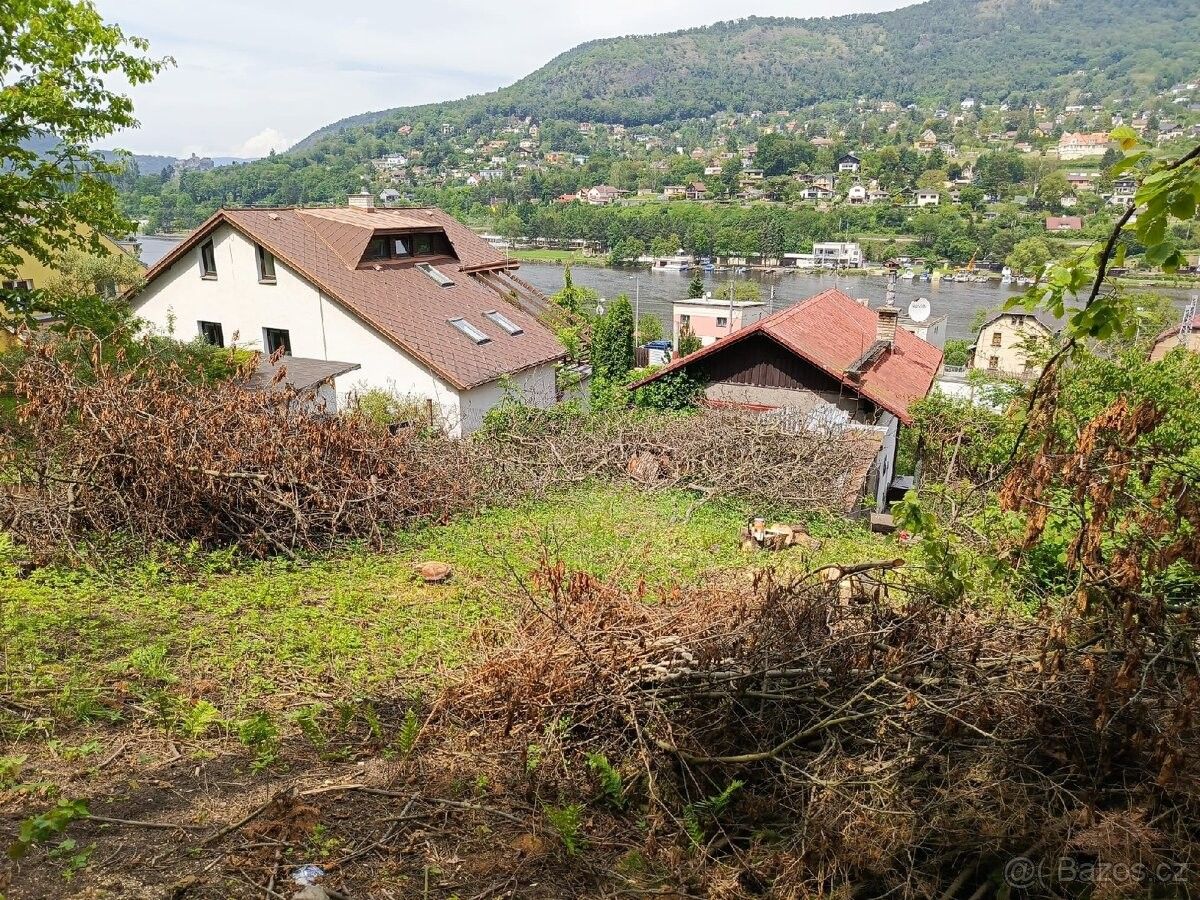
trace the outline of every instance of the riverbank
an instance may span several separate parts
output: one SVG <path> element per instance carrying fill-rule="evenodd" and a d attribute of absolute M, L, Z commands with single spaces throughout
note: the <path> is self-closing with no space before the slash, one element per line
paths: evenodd
<path fill-rule="evenodd" d="M 519 261 L 545 265 L 570 266 L 587 266 L 604 267 L 608 265 L 606 256 L 586 255 L 578 251 L 568 250 L 540 249 L 511 249 L 507 251 L 510 257 Z"/>

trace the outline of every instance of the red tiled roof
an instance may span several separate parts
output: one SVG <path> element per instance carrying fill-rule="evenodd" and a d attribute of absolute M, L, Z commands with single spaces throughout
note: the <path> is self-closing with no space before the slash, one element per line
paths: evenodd
<path fill-rule="evenodd" d="M 897 329 L 894 346 L 874 360 L 857 381 L 845 372 L 876 340 L 878 317 L 875 311 L 863 306 L 837 289 L 829 289 L 784 309 L 693 354 L 675 360 L 637 385 L 652 381 L 707 356 L 725 352 L 736 353 L 740 342 L 751 335 L 762 333 L 839 381 L 848 388 L 909 423 L 908 406 L 929 393 L 942 359 L 942 351 L 903 329 Z"/>
<path fill-rule="evenodd" d="M 533 317 L 500 299 L 495 292 L 467 271 L 517 268 L 485 241 L 439 209 L 221 209 L 156 264 L 147 274 L 147 285 L 222 223 L 226 224 L 271 252 L 274 256 L 457 389 L 466 390 L 528 368 L 563 358 L 566 352 L 552 332 Z M 374 230 L 443 229 L 459 260 L 442 257 L 432 261 L 455 282 L 444 288 L 412 265 L 357 268 Z M 462 316 L 492 340 L 477 345 L 448 322 Z M 523 334 L 512 335 L 483 315 L 499 306 L 504 316 L 522 328 Z"/>

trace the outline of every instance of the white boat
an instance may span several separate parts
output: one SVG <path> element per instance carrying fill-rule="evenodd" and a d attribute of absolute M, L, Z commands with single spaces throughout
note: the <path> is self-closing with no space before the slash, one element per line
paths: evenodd
<path fill-rule="evenodd" d="M 1010 284 L 1013 279 L 1011 267 L 1005 266 L 1002 270 L 1000 281 L 1001 284 Z"/>
<path fill-rule="evenodd" d="M 650 271 L 654 272 L 673 273 L 687 271 L 694 263 L 694 258 L 680 251 L 677 255 L 666 257 L 655 257 Z"/>
<path fill-rule="evenodd" d="M 900 277 L 907 280 L 913 280 L 916 276 L 916 274 L 912 267 L 906 267 Z"/>

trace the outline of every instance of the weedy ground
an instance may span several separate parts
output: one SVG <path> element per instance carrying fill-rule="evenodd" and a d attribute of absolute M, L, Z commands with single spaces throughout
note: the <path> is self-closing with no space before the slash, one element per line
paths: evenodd
<path fill-rule="evenodd" d="M 16 548 L 0 543 L 0 737 L 0 829 L 22 856 L 0 878 L 0 894 L 9 898 L 73 896 L 261 896 L 293 862 L 336 862 L 361 849 L 344 823 L 325 821 L 314 807 L 297 818 L 286 841 L 276 834 L 271 878 L 209 836 L 268 799 L 283 780 L 315 786 L 393 770 L 411 750 L 434 690 L 487 642 L 502 638 L 531 573 L 547 558 L 628 587 L 643 583 L 649 599 L 677 584 L 740 576 L 768 565 L 783 573 L 894 555 L 891 542 L 842 521 L 810 521 L 811 532 L 826 541 L 820 551 L 756 554 L 740 548 L 739 531 L 751 511 L 732 503 L 702 502 L 691 492 L 588 485 L 545 502 L 495 510 L 395 536 L 386 553 L 354 549 L 300 561 L 247 562 L 237 555 L 174 547 L 130 560 L 20 573 Z M 421 864 L 425 897 L 459 896 L 474 875 L 443 877 L 452 867 L 426 858 Z M 460 771 L 443 787 L 447 801 L 469 803 L 488 789 L 486 775 L 465 779 Z M 426 559 L 449 563 L 454 573 L 445 584 L 424 584 L 413 567 Z M 137 824 L 103 823 L 97 817 L 126 820 Z"/>

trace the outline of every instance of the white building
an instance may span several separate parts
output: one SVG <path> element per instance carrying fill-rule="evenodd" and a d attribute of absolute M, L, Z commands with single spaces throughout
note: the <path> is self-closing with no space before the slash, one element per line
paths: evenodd
<path fill-rule="evenodd" d="M 235 344 L 268 353 L 279 351 L 300 361 L 342 361 L 355 367 L 334 378 L 339 401 L 364 390 L 381 389 L 403 397 L 430 401 L 451 434 L 465 434 L 479 427 L 486 412 L 515 390 L 530 404 L 544 408 L 556 402 L 555 367 L 566 352 L 552 333 L 527 311 L 542 297 L 510 277 L 516 266 L 482 239 L 438 209 L 375 209 L 370 195 L 353 196 L 350 209 L 230 209 L 217 212 L 148 272 L 146 285 L 130 299 L 133 311 L 157 330 L 187 341 L 198 337 L 221 346 Z M 507 300 L 515 291 L 522 308 Z"/>
<path fill-rule="evenodd" d="M 929 190 L 921 190 L 916 193 L 915 202 L 917 207 L 936 206 L 940 206 L 940 192 Z"/>
<path fill-rule="evenodd" d="M 863 264 L 863 257 L 860 245 L 856 243 L 846 242 L 821 242 L 813 244 L 813 259 L 815 267 L 824 268 L 861 268 Z"/>

